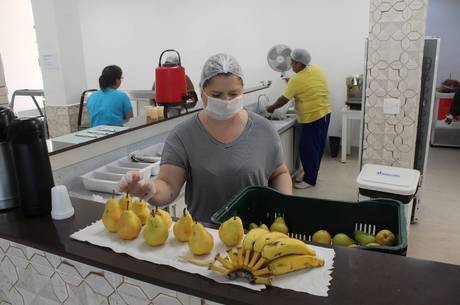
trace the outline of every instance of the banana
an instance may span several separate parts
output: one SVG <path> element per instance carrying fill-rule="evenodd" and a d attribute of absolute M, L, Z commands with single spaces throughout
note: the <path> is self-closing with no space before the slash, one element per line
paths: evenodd
<path fill-rule="evenodd" d="M 260 228 L 255 228 L 251 230 L 247 233 L 247 234 L 243 241 L 243 247 L 245 251 L 245 255 L 243 263 L 244 266 L 248 266 L 251 253 L 251 252 L 253 248 L 254 244 L 259 237 L 268 232 L 266 229 Z"/>
<path fill-rule="evenodd" d="M 240 268 L 243 267 L 244 259 L 244 249 L 243 247 L 239 247 L 238 250 L 237 257 L 238 265 L 236 265 Z"/>
<path fill-rule="evenodd" d="M 222 258 L 218 253 L 215 257 L 215 260 L 219 262 L 227 269 L 231 271 L 235 268 L 234 267 L 228 258 Z"/>
<path fill-rule="evenodd" d="M 271 278 L 267 277 L 261 277 L 257 276 L 254 278 L 254 282 L 258 284 L 264 284 L 270 286 L 271 286 L 272 282 L 271 283 Z"/>
<path fill-rule="evenodd" d="M 260 236 L 268 232 L 270 232 L 266 230 L 261 228 L 254 228 L 247 233 L 243 241 L 243 247 L 246 249 L 252 249 L 255 242 Z"/>
<path fill-rule="evenodd" d="M 251 273 L 255 276 L 259 276 L 266 275 L 271 273 L 270 269 L 268 267 L 268 266 L 262 269 L 257 270 Z"/>
<path fill-rule="evenodd" d="M 307 244 L 300 240 L 292 238 L 286 237 L 287 238 L 282 238 L 272 241 L 264 246 L 261 254 L 264 259 L 268 261 L 271 261 L 279 257 L 280 257 L 292 254 L 306 254 L 311 256 L 315 256 L 316 254 L 314 250 L 310 248 Z"/>
<path fill-rule="evenodd" d="M 254 244 L 253 248 L 254 252 L 262 252 L 262 251 L 266 244 L 268 244 L 272 241 L 282 238 L 286 238 L 289 237 L 285 234 L 280 232 L 267 232 L 259 237 Z"/>
<path fill-rule="evenodd" d="M 268 264 L 267 268 L 272 275 L 280 275 L 302 269 L 314 267 L 323 266 L 324 264 L 324 259 L 308 255 L 297 255 L 289 255 L 278 258 L 272 261 Z M 267 274 L 265 268 L 260 270 L 256 273 L 253 274 L 257 276 L 264 274 Z"/>
<path fill-rule="evenodd" d="M 254 264 L 254 266 L 250 268 L 251 272 L 254 272 L 258 270 L 268 262 L 268 260 L 263 257 L 260 257 L 258 261 Z"/>
<path fill-rule="evenodd" d="M 266 233 L 261 235 L 255 242 L 253 248 L 253 254 L 251 260 L 247 266 L 251 268 L 255 265 L 259 258 L 262 251 L 266 244 L 270 243 L 272 241 L 282 238 L 286 237 L 288 236 L 283 233 L 277 232 L 268 232 Z"/>
<path fill-rule="evenodd" d="M 220 267 L 215 265 L 216 264 L 210 263 L 208 267 L 209 270 L 213 270 L 217 272 L 221 273 L 226 276 L 228 276 L 230 272 L 230 270 L 229 270 L 224 267 Z"/>
<path fill-rule="evenodd" d="M 233 248 L 232 248 L 228 250 L 227 253 L 229 257 L 232 264 L 232 265 L 236 266 L 238 265 L 238 261 L 237 250 Z"/>

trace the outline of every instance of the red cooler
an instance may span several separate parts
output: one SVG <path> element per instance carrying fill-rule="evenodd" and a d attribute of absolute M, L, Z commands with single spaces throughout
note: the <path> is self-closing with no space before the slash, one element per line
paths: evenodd
<path fill-rule="evenodd" d="M 157 104 L 164 106 L 184 105 L 186 98 L 187 90 L 185 70 L 181 65 L 180 54 L 175 50 L 166 50 L 161 53 L 158 66 L 155 71 L 155 97 Z M 168 65 L 162 64 L 162 57 L 167 52 L 173 52 L 177 53 L 180 62 L 176 65 Z"/>

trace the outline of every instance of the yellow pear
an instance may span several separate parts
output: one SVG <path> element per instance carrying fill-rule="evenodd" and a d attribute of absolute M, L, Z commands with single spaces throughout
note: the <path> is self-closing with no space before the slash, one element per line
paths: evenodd
<path fill-rule="evenodd" d="M 195 255 L 205 255 L 210 253 L 214 247 L 214 243 L 213 236 L 207 231 L 203 225 L 195 221 L 192 227 L 192 234 L 189 241 L 188 245 L 191 252 Z"/>
<path fill-rule="evenodd" d="M 262 224 L 258 227 L 264 229 L 268 231 L 269 231 L 269 228 L 266 226 L 268 225 Z"/>
<path fill-rule="evenodd" d="M 163 220 L 167 226 L 168 230 L 171 227 L 172 223 L 172 219 L 169 213 L 166 211 L 157 207 L 155 212 L 159 214 L 163 219 Z"/>
<path fill-rule="evenodd" d="M 396 236 L 390 231 L 386 229 L 385 229 L 378 232 L 375 237 L 375 241 L 380 245 L 389 246 L 393 246 L 396 240 Z"/>
<path fill-rule="evenodd" d="M 106 203 L 104 211 L 102 217 L 102 221 L 105 227 L 108 231 L 113 233 L 117 232 L 117 227 L 118 227 L 117 223 L 122 213 L 122 211 L 119 205 L 118 201 L 115 197 L 114 193 L 113 193 L 111 198 L 106 201 Z"/>
<path fill-rule="evenodd" d="M 222 242 L 228 247 L 232 247 L 236 246 L 240 243 L 242 239 L 244 234 L 244 230 L 243 225 L 241 220 L 238 216 L 234 216 L 222 223 L 219 229 L 219 236 Z"/>
<path fill-rule="evenodd" d="M 149 217 L 147 224 L 143 232 L 143 237 L 146 243 L 152 246 L 159 246 L 164 244 L 168 238 L 169 230 L 160 214 L 155 212 L 152 209 L 151 217 Z"/>
<path fill-rule="evenodd" d="M 332 238 L 328 231 L 324 230 L 317 230 L 312 236 L 312 241 L 319 243 L 327 244 L 331 244 Z"/>
<path fill-rule="evenodd" d="M 283 217 L 277 217 L 272 224 L 270 228 L 270 231 L 275 232 L 279 232 L 283 233 L 287 235 L 288 233 L 288 228 Z"/>
<path fill-rule="evenodd" d="M 173 231 L 175 238 L 179 241 L 184 242 L 189 241 L 192 231 L 193 220 L 190 214 L 187 211 L 185 207 L 183 211 L 183 216 L 175 223 L 173 227 Z"/>
<path fill-rule="evenodd" d="M 248 228 L 248 230 L 251 230 L 258 227 L 259 226 L 255 223 L 249 223 Z"/>
<path fill-rule="evenodd" d="M 121 196 L 119 199 L 119 203 L 120 207 L 122 210 L 126 210 L 127 208 L 127 202 L 130 201 L 131 201 L 131 197 L 130 197 L 129 193 L 125 193 L 127 194 Z"/>
<path fill-rule="evenodd" d="M 120 238 L 126 240 L 130 240 L 136 238 L 139 234 L 141 230 L 142 226 L 141 220 L 139 218 L 131 209 L 129 209 L 131 203 L 129 199 L 126 203 L 126 209 L 122 213 L 120 218 L 118 222 L 118 228 L 117 233 Z"/>
<path fill-rule="evenodd" d="M 139 218 L 141 221 L 142 225 L 145 225 L 150 215 L 150 210 L 147 202 L 142 199 L 136 199 L 132 204 L 130 208 Z"/>

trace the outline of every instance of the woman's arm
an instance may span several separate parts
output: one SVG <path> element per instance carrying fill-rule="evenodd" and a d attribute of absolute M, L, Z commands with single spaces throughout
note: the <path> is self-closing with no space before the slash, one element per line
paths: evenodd
<path fill-rule="evenodd" d="M 153 204 L 161 206 L 169 204 L 177 198 L 180 192 L 182 187 L 185 182 L 186 172 L 183 168 L 173 165 L 165 164 L 160 167 L 160 173 L 158 178 L 153 181 L 154 188 L 154 193 L 151 201 Z"/>
<path fill-rule="evenodd" d="M 287 167 L 284 163 L 278 167 L 273 173 L 269 179 L 269 186 L 285 194 L 290 195 L 292 194 L 292 180 Z"/>

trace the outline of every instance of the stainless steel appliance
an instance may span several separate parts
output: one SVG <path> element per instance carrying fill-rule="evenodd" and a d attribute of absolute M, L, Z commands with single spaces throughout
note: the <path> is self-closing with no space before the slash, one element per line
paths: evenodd
<path fill-rule="evenodd" d="M 363 76 L 362 74 L 360 75 L 352 75 L 346 78 L 347 94 L 347 99 L 346 104 L 352 109 L 360 110 L 361 109 L 363 93 Z"/>

